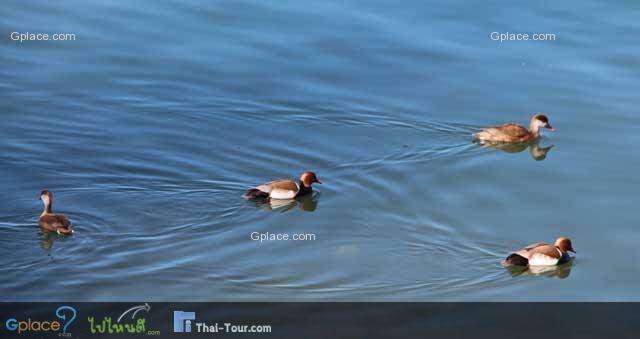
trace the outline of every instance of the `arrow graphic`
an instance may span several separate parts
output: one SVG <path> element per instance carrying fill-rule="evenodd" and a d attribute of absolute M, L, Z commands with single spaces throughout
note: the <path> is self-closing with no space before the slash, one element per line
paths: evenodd
<path fill-rule="evenodd" d="M 132 319 L 134 319 L 135 315 L 140 311 L 144 310 L 148 313 L 151 308 L 149 304 L 145 303 L 146 304 L 142 305 L 135 306 L 123 312 L 117 320 L 118 323 L 120 323 L 121 319 L 128 313 L 132 311 L 133 311 L 131 318 Z"/>

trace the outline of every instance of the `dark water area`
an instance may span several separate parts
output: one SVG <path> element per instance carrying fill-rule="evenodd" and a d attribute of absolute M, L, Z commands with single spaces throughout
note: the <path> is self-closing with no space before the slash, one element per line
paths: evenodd
<path fill-rule="evenodd" d="M 640 3 L 591 1 L 556 3 L 528 3 L 519 7 L 509 3 L 343 1 L 266 3 L 259 1 L 72 2 L 6 1 L 0 8 L 0 185 L 2 192 L 0 207 L 0 287 L 4 301 L 72 300 L 83 301 L 274 301 L 289 300 L 490 301 L 494 300 L 639 301 L 638 232 L 639 146 Z M 511 250 L 533 242 L 553 240 L 562 235 L 571 237 L 578 254 L 572 264 L 547 272 L 509 272 L 499 262 Z M 472 133 L 480 127 L 506 122 L 526 123 L 535 112 L 545 112 L 557 131 L 544 134 L 539 143 L 522 149 L 484 148 L 473 142 Z M 323 182 L 312 196 L 278 205 L 252 203 L 241 198 L 246 188 L 277 178 L 295 178 L 304 170 L 314 170 Z M 36 223 L 43 206 L 37 195 L 46 187 L 55 193 L 54 210 L 70 216 L 76 228 L 71 238 L 42 233 Z M 74 41 L 13 41 L 10 32 L 75 33 Z M 554 41 L 493 41 L 490 33 L 555 33 Z M 260 241 L 250 239 L 253 232 L 314 235 L 314 241 Z"/>

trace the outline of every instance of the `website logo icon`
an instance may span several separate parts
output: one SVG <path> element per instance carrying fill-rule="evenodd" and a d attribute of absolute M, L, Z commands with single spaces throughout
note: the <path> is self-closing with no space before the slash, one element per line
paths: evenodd
<path fill-rule="evenodd" d="M 77 313 L 74 307 L 68 306 L 60 306 L 55 311 L 55 316 L 62 321 L 60 321 L 49 318 L 42 319 L 33 319 L 29 317 L 26 319 L 10 318 L 5 321 L 6 331 L 16 331 L 19 335 L 24 333 L 43 335 L 47 333 L 57 332 L 58 337 L 72 337 L 72 334 L 68 332 L 68 327 L 73 323 L 76 318 Z"/>
<path fill-rule="evenodd" d="M 195 319 L 195 312 L 174 311 L 174 333 L 191 332 L 191 327 L 192 323 Z"/>

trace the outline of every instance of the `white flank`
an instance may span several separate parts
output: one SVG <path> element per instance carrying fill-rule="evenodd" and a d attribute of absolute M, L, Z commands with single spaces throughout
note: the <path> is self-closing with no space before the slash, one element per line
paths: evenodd
<path fill-rule="evenodd" d="M 273 199 L 291 199 L 295 197 L 296 193 L 295 191 L 291 190 L 273 189 L 270 193 L 270 197 Z"/>
<path fill-rule="evenodd" d="M 529 265 L 532 266 L 552 266 L 557 265 L 559 259 L 539 253 L 534 253 L 529 259 Z"/>

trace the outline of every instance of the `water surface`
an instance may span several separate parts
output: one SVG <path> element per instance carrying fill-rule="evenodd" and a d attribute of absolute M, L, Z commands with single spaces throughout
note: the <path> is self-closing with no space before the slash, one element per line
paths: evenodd
<path fill-rule="evenodd" d="M 615 4 L 594 0 L 559 4 L 531 3 L 515 9 L 500 1 L 473 5 L 463 2 L 304 1 L 152 2 L 5 2 L 0 13 L 0 184 L 3 193 L 0 208 L 0 287 L 4 301 L 65 300 L 237 301 L 242 300 L 569 300 L 639 300 L 636 286 L 640 277 L 637 222 L 640 160 L 637 156 L 640 97 L 639 4 L 628 1 Z M 534 112 L 546 112 L 557 132 L 545 135 L 535 149 L 506 150 L 483 148 L 474 143 L 470 133 L 482 126 L 511 121 L 525 124 Z M 561 234 L 572 238 L 579 257 L 570 265 L 553 272 L 509 272 L 499 262 L 512 249 L 537 241 L 552 241 Z M 279 206 L 257 205 L 240 198 L 246 188 L 272 179 L 293 177 L 310 168 L 323 182 L 313 197 Z M 74 237 L 41 234 L 36 222 L 42 207 L 37 195 L 45 187 L 55 192 L 54 210 L 68 214 L 77 228 Z M 492 41 L 488 35 L 492 32 L 556 33 L 556 41 Z M 76 41 L 11 41 L 12 32 L 76 33 Z M 252 232 L 315 235 L 311 241 L 252 241 Z"/>

